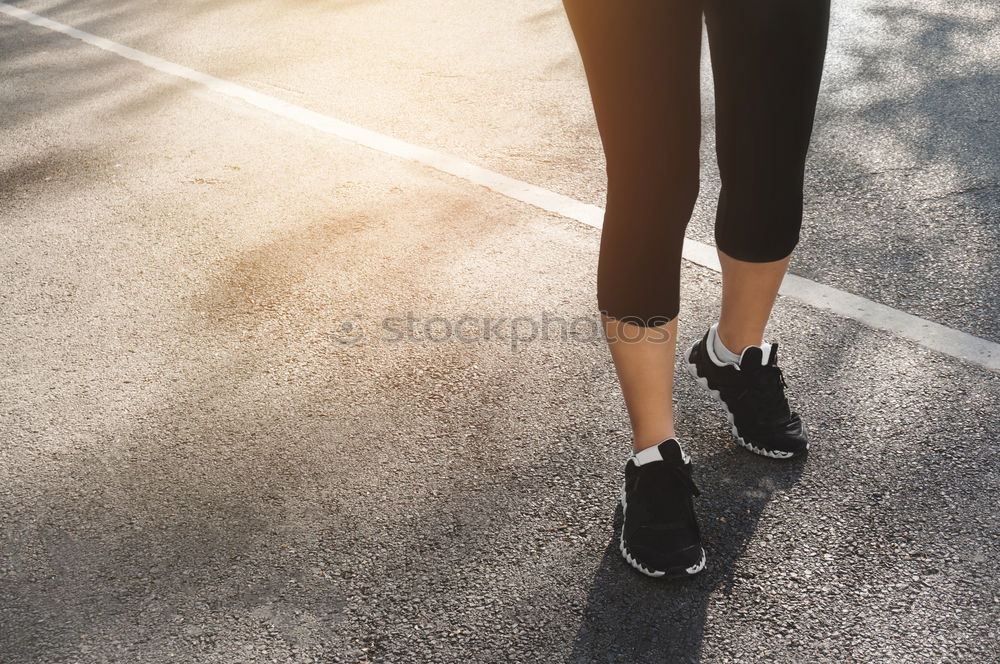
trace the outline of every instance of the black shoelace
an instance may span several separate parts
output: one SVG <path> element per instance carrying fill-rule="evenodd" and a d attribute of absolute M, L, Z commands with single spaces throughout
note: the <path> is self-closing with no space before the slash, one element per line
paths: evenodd
<path fill-rule="evenodd" d="M 682 467 L 675 464 L 669 464 L 672 470 L 672 474 L 679 479 L 691 495 L 696 496 L 700 496 L 700 491 L 689 473 Z"/>
<path fill-rule="evenodd" d="M 657 473 L 643 478 L 645 482 L 657 487 L 656 493 L 661 500 L 656 500 L 653 504 L 653 523 L 648 523 L 645 527 L 656 529 L 664 528 L 673 529 L 687 518 L 687 511 L 681 511 L 677 493 L 694 496 L 700 496 L 700 491 L 685 467 L 677 464 L 664 461 L 657 463 L 662 466 Z M 664 477 L 663 473 L 670 477 Z"/>
<path fill-rule="evenodd" d="M 792 416 L 783 390 L 787 386 L 781 369 L 776 366 L 765 366 L 746 372 L 746 384 L 736 397 L 737 401 L 747 413 L 753 415 L 760 422 L 786 421 Z"/>

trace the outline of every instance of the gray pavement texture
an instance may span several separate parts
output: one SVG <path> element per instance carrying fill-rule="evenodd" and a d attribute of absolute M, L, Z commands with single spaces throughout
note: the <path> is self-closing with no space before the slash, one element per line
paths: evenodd
<path fill-rule="evenodd" d="M 767 336 L 779 342 L 794 404 L 809 424 L 814 449 L 803 462 L 780 464 L 733 447 L 720 412 L 681 374 L 676 387 L 678 429 L 695 462 L 709 567 L 688 583 L 667 584 L 633 573 L 617 554 L 615 499 L 630 433 L 612 365 L 595 326 L 594 282 L 599 232 L 499 196 L 450 176 L 313 132 L 51 32 L 0 15 L 0 202 L 3 384 L 0 393 L 0 663 L 47 662 L 893 662 L 996 662 L 1000 632 L 997 410 L 1000 375 L 781 297 Z M 559 2 L 277 2 L 277 0 L 16 2 L 26 9 L 353 123 L 449 153 L 582 200 L 603 204 L 603 161 L 581 67 Z M 807 191 L 807 226 L 792 271 L 997 342 L 999 15 L 995 2 L 838 1 Z M 685 263 L 681 343 L 699 334 L 717 316 L 718 274 Z M 710 241 L 714 193 L 710 87 L 705 87 L 705 178 L 690 236 Z M 511 317 L 576 321 L 568 334 L 509 341 Z M 431 317 L 465 321 L 460 339 Z M 411 338 L 397 320 L 410 314 L 418 320 Z"/>

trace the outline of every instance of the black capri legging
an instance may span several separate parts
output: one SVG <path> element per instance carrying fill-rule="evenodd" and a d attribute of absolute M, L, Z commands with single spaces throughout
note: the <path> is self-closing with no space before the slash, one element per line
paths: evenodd
<path fill-rule="evenodd" d="M 722 186 L 717 208 L 715 237 L 718 248 L 734 259 L 755 262 L 777 261 L 789 255 L 798 242 L 802 216 L 803 175 L 825 55 L 831 0 L 562 0 L 584 64 L 607 164 L 608 194 L 598 262 L 598 306 L 603 314 L 647 326 L 667 322 L 679 314 L 680 264 L 684 234 L 699 190 L 700 98 L 700 67 L 702 15 L 707 26 L 716 98 L 716 148 Z"/>

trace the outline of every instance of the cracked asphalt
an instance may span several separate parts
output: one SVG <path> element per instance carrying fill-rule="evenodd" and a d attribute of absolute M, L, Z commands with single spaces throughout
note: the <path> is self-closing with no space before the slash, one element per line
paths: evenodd
<path fill-rule="evenodd" d="M 0 358 L 0 662 L 640 663 L 644 662 L 991 663 L 1000 637 L 998 469 L 1000 374 L 781 297 L 767 335 L 779 344 L 792 398 L 813 436 L 809 458 L 787 464 L 756 457 L 732 445 L 722 413 L 680 372 L 676 382 L 678 430 L 694 461 L 709 566 L 687 583 L 666 584 L 634 573 L 618 555 L 616 495 L 629 442 L 628 421 L 609 356 L 596 328 L 595 277 L 599 232 L 422 166 L 324 135 L 61 35 L 0 14 Z M 603 156 L 575 44 L 559 2 L 184 0 L 173 2 L 36 0 L 15 6 L 351 123 L 447 153 L 589 203 L 604 204 Z M 806 191 L 806 220 L 792 272 L 998 343 L 999 10 L 988 1 L 836 1 Z M 685 345 L 717 316 L 718 274 L 685 262 L 680 336 Z M 710 73 L 705 53 L 702 193 L 688 235 L 709 243 L 716 195 Z"/>

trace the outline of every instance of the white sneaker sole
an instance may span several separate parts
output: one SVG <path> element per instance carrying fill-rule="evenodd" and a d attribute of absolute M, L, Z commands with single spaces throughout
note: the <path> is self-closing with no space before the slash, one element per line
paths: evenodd
<path fill-rule="evenodd" d="M 684 357 L 686 370 L 693 377 L 697 383 L 707 390 L 714 400 L 720 404 L 726 414 L 732 434 L 737 444 L 761 456 L 778 459 L 787 459 L 796 455 L 790 452 L 765 450 L 746 441 L 740 434 L 734 422 L 734 416 L 721 396 L 720 392 L 709 387 L 707 378 L 698 375 L 697 365 L 691 361 L 691 354 L 695 346 L 701 342 L 695 342 L 685 353 Z M 804 451 L 809 449 L 807 443 Z"/>

